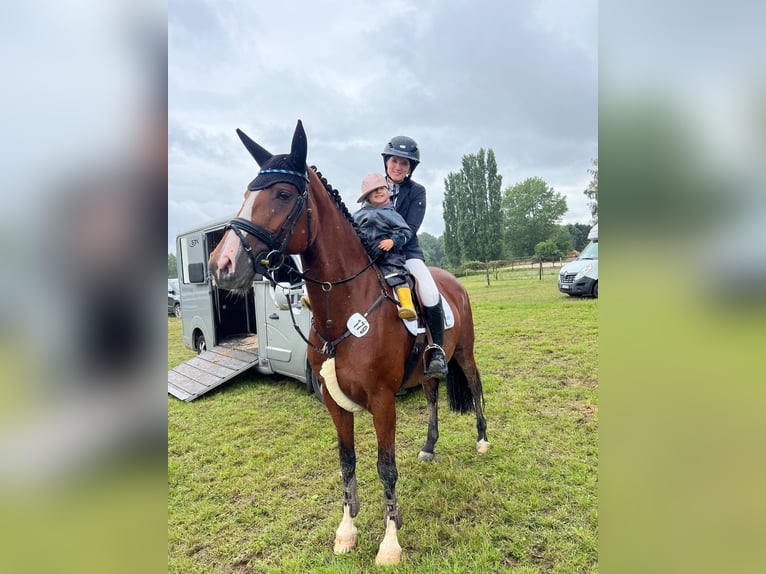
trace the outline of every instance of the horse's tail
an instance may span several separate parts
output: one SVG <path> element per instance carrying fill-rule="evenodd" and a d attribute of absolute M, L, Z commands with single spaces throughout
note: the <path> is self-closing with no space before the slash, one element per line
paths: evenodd
<path fill-rule="evenodd" d="M 457 361 L 454 357 L 448 362 L 447 387 L 450 410 L 463 414 L 474 410 L 474 400 L 465 374 Z M 483 392 L 478 370 L 476 373 L 479 393 L 478 394 L 483 404 Z"/>

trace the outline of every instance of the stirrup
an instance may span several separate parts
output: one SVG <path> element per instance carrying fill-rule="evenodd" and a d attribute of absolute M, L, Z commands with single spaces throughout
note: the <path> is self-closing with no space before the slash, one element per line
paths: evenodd
<path fill-rule="evenodd" d="M 442 347 L 436 344 L 429 344 L 424 351 L 424 375 L 429 376 L 440 375 L 444 375 L 448 374 L 448 368 L 445 354 Z M 429 351 L 439 351 L 440 355 L 434 356 L 430 356 L 427 367 L 425 364 L 426 357 L 429 356 Z"/>

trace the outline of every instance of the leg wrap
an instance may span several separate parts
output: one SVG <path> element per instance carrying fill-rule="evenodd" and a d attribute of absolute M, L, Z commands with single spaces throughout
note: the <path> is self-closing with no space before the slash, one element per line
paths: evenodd
<path fill-rule="evenodd" d="M 360 505 L 357 493 L 357 481 L 356 476 L 352 477 L 347 486 L 343 486 L 343 506 L 349 506 L 351 518 L 356 517 L 360 509 Z"/>
<path fill-rule="evenodd" d="M 385 499 L 384 527 L 385 527 L 389 519 L 394 521 L 398 530 L 402 525 L 402 521 L 400 508 L 398 506 L 396 496 L 392 499 Z"/>

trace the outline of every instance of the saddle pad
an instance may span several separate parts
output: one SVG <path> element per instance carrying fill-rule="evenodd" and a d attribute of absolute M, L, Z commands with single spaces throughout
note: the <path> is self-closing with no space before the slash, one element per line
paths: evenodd
<path fill-rule="evenodd" d="M 444 329 L 447 330 L 454 326 L 454 314 L 446 299 L 440 294 L 444 317 Z M 417 318 L 412 320 L 402 320 L 408 330 L 413 336 L 417 336 L 418 332 L 418 322 Z"/>

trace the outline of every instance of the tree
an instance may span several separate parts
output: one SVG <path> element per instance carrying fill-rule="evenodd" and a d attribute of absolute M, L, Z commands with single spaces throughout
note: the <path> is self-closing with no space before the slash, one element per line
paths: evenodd
<path fill-rule="evenodd" d="M 539 177 L 531 177 L 505 190 L 502 202 L 506 225 L 506 237 L 510 244 L 511 252 L 515 257 L 524 257 L 534 253 L 535 246 L 540 242 L 550 238 L 555 230 L 558 222 L 568 209 L 565 197 L 556 192 Z"/>
<path fill-rule="evenodd" d="M 458 197 L 462 190 L 461 179 L 461 174 L 457 173 L 450 173 L 445 180 L 445 191 L 443 203 L 443 217 L 445 225 L 444 238 L 444 254 L 451 268 L 455 268 L 459 266 L 462 260 L 461 247 L 458 238 L 458 210 L 457 206 L 460 198 Z"/>
<path fill-rule="evenodd" d="M 560 255 L 564 255 L 573 249 L 573 242 L 567 226 L 557 226 L 549 240 L 555 244 Z"/>
<path fill-rule="evenodd" d="M 502 253 L 502 229 L 501 194 L 502 178 L 497 171 L 497 163 L 492 149 L 486 151 L 482 148 L 477 154 L 463 155 L 461 172 L 450 173 L 445 180 L 445 199 L 443 204 L 445 221 L 445 252 L 451 264 L 456 265 L 465 260 L 476 260 L 484 262 L 487 281 L 489 285 L 489 261 L 499 258 Z"/>
<path fill-rule="evenodd" d="M 168 278 L 177 278 L 177 260 L 175 255 L 171 253 L 168 253 Z"/>
<path fill-rule="evenodd" d="M 589 204 L 594 223 L 598 221 L 598 157 L 592 160 L 593 169 L 588 170 L 592 177 L 590 182 L 584 193 L 590 200 Z"/>
<path fill-rule="evenodd" d="M 445 258 L 443 240 L 443 236 L 437 237 L 425 232 L 418 233 L 418 238 L 420 245 L 423 250 L 426 264 L 431 266 L 440 267 L 444 267 L 445 263 Z"/>
<path fill-rule="evenodd" d="M 562 254 L 555 242 L 551 239 L 536 244 L 534 252 L 536 261 L 552 261 L 560 258 Z"/>
<path fill-rule="evenodd" d="M 580 252 L 587 245 L 588 241 L 587 237 L 591 227 L 590 225 L 577 223 L 575 224 L 570 224 L 566 226 L 572 240 L 572 248 Z"/>

